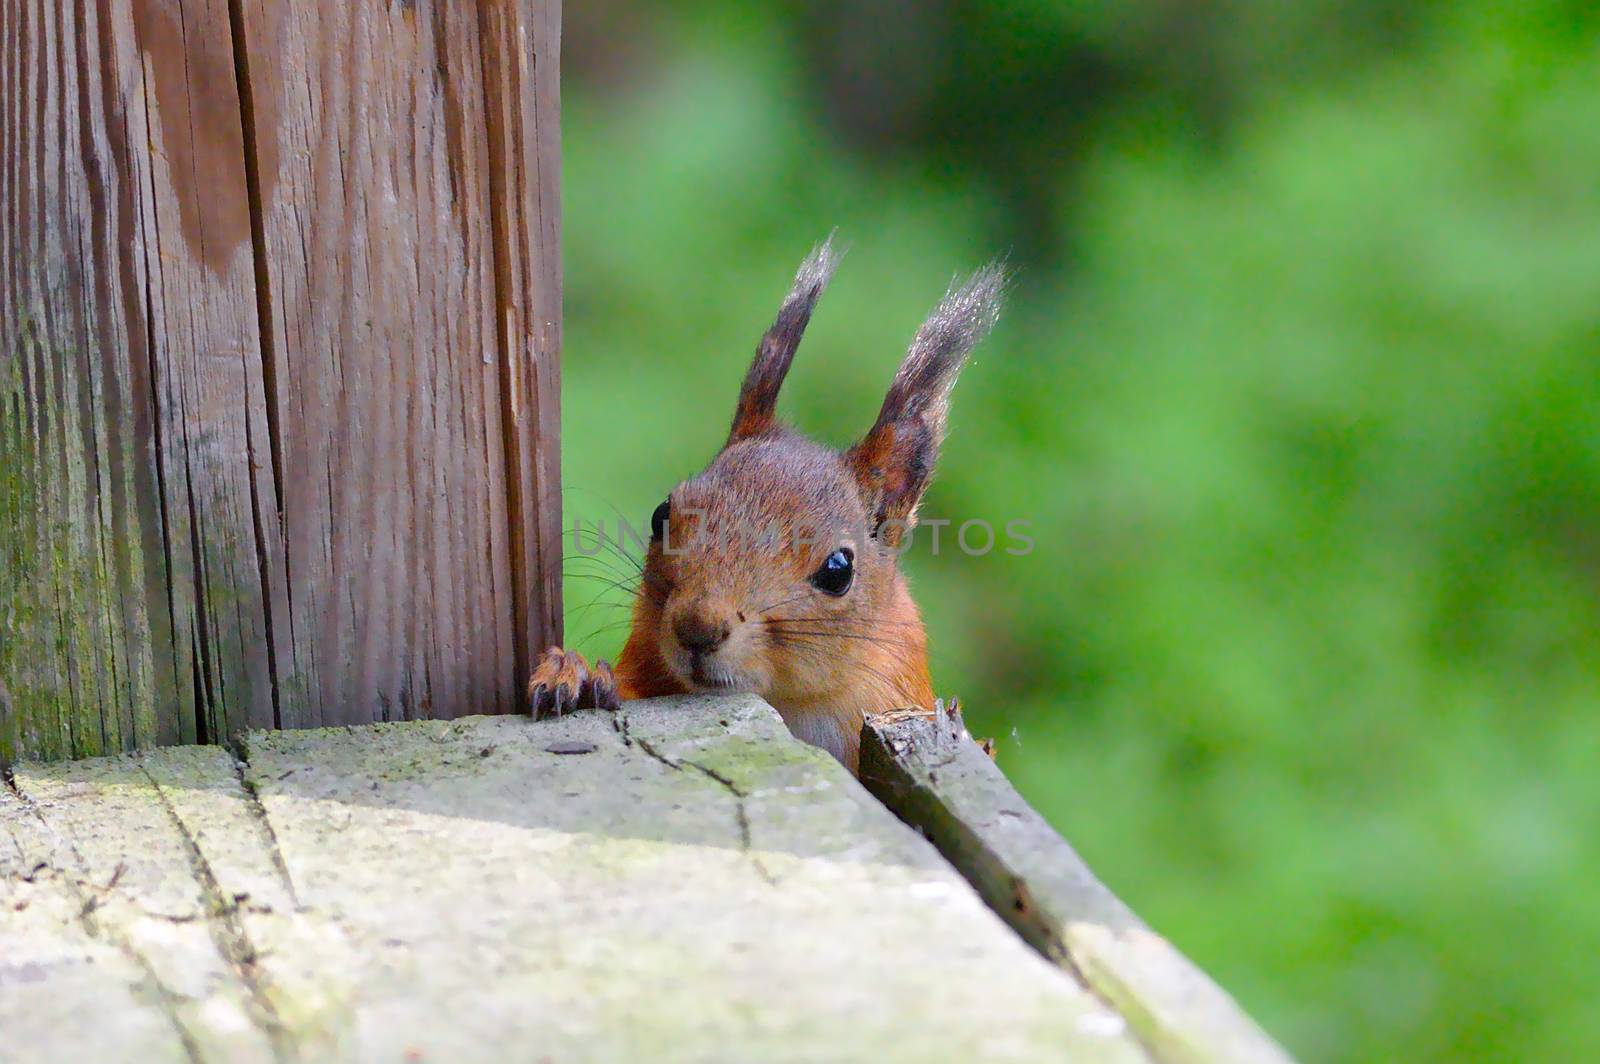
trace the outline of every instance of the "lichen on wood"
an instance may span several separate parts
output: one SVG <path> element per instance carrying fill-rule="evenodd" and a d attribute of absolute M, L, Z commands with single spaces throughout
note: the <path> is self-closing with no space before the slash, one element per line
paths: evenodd
<path fill-rule="evenodd" d="M 897 821 L 831 758 L 792 739 L 772 708 L 749 696 L 653 700 L 546 721 L 501 717 L 249 734 L 237 760 L 221 748 L 183 748 L 68 764 L 17 766 L 15 789 L 0 786 L 0 1021 L 8 1059 L 372 1060 L 629 1060 L 1147 1060 L 1121 1016 L 1022 943 L 920 836 Z"/>

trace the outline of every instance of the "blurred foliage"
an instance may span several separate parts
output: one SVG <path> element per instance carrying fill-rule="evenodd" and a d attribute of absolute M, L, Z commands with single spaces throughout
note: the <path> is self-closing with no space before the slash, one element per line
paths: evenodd
<path fill-rule="evenodd" d="M 566 481 L 570 519 L 645 522 L 653 505 L 719 447 L 746 362 L 802 254 L 834 225 L 852 248 L 813 325 L 783 400 L 790 417 L 823 440 L 843 446 L 867 426 L 904 346 L 953 273 L 1008 250 L 1020 274 L 1010 314 L 963 379 L 929 515 L 1032 520 L 1038 548 L 1027 558 L 914 552 L 907 564 L 931 628 L 937 686 L 962 697 L 975 730 L 1000 736 L 1002 764 L 1119 893 L 1215 976 L 1307 1060 L 1589 1059 L 1600 1043 L 1600 321 L 1600 10 L 1588 1 L 1425 5 L 1247 0 L 976 4 L 698 0 L 655 12 L 613 2 L 569 8 L 566 67 Z M 626 616 L 589 561 L 570 559 L 568 641 L 604 656 L 620 645 Z"/>

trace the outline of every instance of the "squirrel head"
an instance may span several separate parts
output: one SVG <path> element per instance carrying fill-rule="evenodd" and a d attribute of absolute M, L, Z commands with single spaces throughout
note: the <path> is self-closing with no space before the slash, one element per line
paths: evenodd
<path fill-rule="evenodd" d="M 877 686 L 890 701 L 927 688 L 924 632 L 896 561 L 915 519 L 945 432 L 950 392 L 967 355 L 997 319 L 1005 283 L 1004 269 L 993 264 L 953 287 L 916 334 L 872 426 L 855 445 L 839 453 L 782 426 L 775 415 L 778 394 L 810 317 L 838 262 L 830 240 L 818 246 L 801 266 L 773 325 L 763 337 L 741 389 L 728 441 L 703 472 L 676 487 L 654 512 L 634 630 L 653 643 L 660 667 L 687 690 L 752 690 L 778 705 L 802 705 L 835 698 L 842 684 Z"/>

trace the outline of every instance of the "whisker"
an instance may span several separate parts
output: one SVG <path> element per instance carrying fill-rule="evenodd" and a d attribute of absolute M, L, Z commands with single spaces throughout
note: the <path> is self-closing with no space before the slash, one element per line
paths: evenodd
<path fill-rule="evenodd" d="M 918 628 L 921 623 L 913 621 L 897 621 L 885 618 L 874 617 L 817 616 L 815 617 L 792 617 L 762 618 L 762 623 L 770 625 L 781 624 L 823 624 L 845 626 L 870 626 L 875 629 L 885 627 Z"/>
<path fill-rule="evenodd" d="M 850 668 L 867 674 L 879 681 L 884 687 L 894 691 L 900 687 L 898 680 L 870 663 L 860 662 L 851 662 Z M 828 659 L 830 665 L 834 662 L 830 649 L 819 645 L 801 641 L 791 645 L 793 649 L 803 652 L 810 651 L 805 656 L 818 660 Z"/>
<path fill-rule="evenodd" d="M 914 642 L 862 635 L 808 631 L 785 631 L 777 633 L 784 639 L 807 639 L 812 640 L 849 639 L 870 644 L 888 649 L 914 652 L 922 650 L 921 645 Z"/>
<path fill-rule="evenodd" d="M 618 610 L 628 610 L 629 603 L 603 600 L 597 598 L 568 610 L 566 616 L 569 621 L 575 619 L 580 615 L 592 609 L 603 607 Z"/>
<path fill-rule="evenodd" d="M 911 647 L 917 645 L 917 640 L 897 638 L 881 635 L 862 633 L 833 631 L 821 629 L 796 629 L 778 628 L 779 634 L 834 639 L 849 639 L 903 647 Z"/>
<path fill-rule="evenodd" d="M 760 614 L 764 614 L 770 610 L 775 609 L 787 604 L 809 596 L 810 592 L 802 592 L 798 594 L 770 605 L 760 607 L 753 612 Z"/>
<path fill-rule="evenodd" d="M 618 560 L 625 561 L 636 571 L 643 572 L 644 564 L 617 544 L 600 533 L 597 542 L 597 548 L 591 551 L 583 549 L 581 545 L 575 546 L 573 553 L 565 555 L 569 559 L 581 559 L 596 562 L 607 554 Z M 581 530 L 573 529 L 563 532 L 563 538 L 572 538 L 575 544 L 579 544 L 578 535 Z"/>
<path fill-rule="evenodd" d="M 593 640 L 610 634 L 614 632 L 626 630 L 630 627 L 632 621 L 625 621 L 605 625 L 588 631 L 584 637 L 585 640 Z"/>
<path fill-rule="evenodd" d="M 639 580 L 638 574 L 622 571 L 614 567 L 601 566 L 585 567 L 573 567 L 570 560 L 563 565 L 562 575 L 584 578 L 592 578 L 601 577 L 622 580 Z"/>
<path fill-rule="evenodd" d="M 639 586 L 635 579 L 631 578 L 615 579 L 607 575 L 597 574 L 562 574 L 566 577 L 595 581 L 603 585 L 603 590 L 622 590 L 631 593 L 637 590 Z"/>
<path fill-rule="evenodd" d="M 562 572 L 564 576 L 573 576 L 583 578 L 606 577 L 624 581 L 640 581 L 643 574 L 624 569 L 617 565 L 597 562 L 591 559 L 570 559 L 564 559 Z M 588 562 L 588 565 L 578 565 L 577 562 Z"/>

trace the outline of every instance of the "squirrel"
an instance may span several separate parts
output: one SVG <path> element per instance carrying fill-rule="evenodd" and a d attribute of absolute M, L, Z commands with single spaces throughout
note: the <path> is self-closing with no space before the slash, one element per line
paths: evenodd
<path fill-rule="evenodd" d="M 818 444 L 778 422 L 775 406 L 798 345 L 839 259 L 830 239 L 817 246 L 801 265 L 773 325 L 765 333 L 741 388 L 728 440 L 702 473 L 678 485 L 654 511 L 628 638 L 614 667 L 553 646 L 538 659 L 529 683 L 530 710 L 536 718 L 583 708 L 616 709 L 622 700 L 698 692 L 753 692 L 775 707 L 794 736 L 827 751 L 856 773 L 863 720 L 896 709 L 935 709 L 924 627 L 897 561 L 931 477 L 945 431 L 951 390 L 968 354 L 997 321 L 1006 283 L 1004 267 L 994 262 L 951 289 L 915 335 L 872 427 L 843 453 Z"/>

